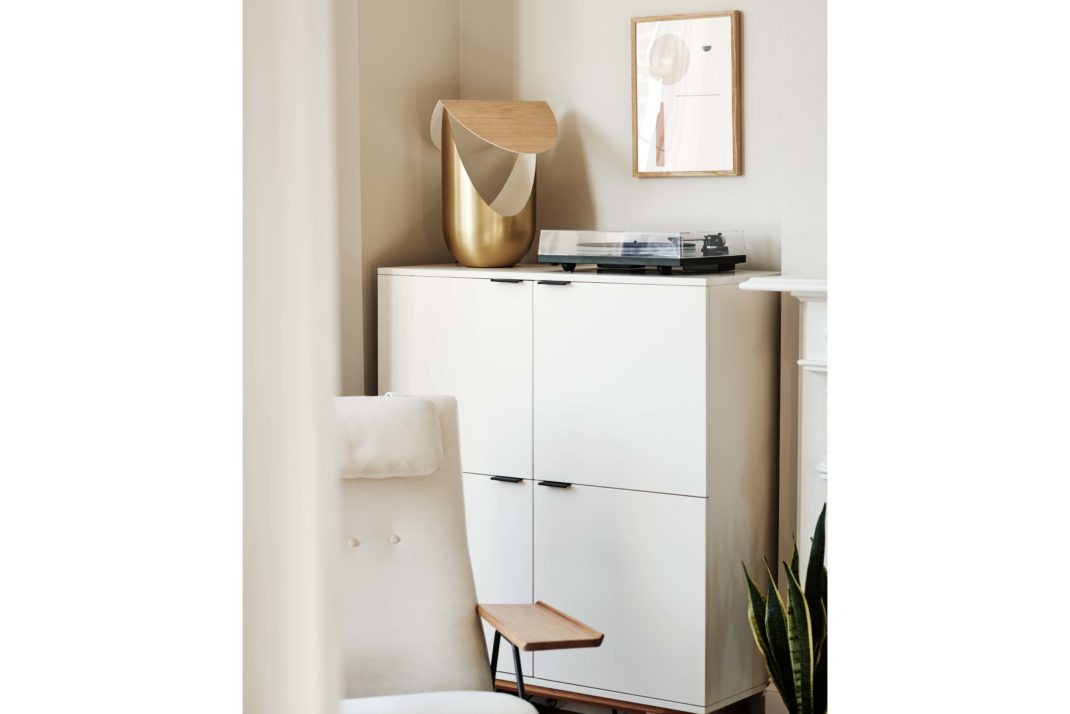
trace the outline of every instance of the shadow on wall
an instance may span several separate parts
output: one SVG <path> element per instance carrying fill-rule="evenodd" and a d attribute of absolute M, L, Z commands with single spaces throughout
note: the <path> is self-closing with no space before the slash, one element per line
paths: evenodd
<path fill-rule="evenodd" d="M 445 245 L 442 229 L 442 192 L 441 171 L 442 161 L 440 151 L 434 147 L 430 137 L 430 117 L 439 98 L 435 88 L 430 88 L 424 92 L 424 97 L 411 107 L 416 136 L 421 138 L 420 166 L 414 168 L 413 173 L 419 172 L 421 204 L 420 218 L 421 224 L 413 234 L 423 243 L 418 253 L 432 257 L 437 262 L 454 262 Z"/>
<path fill-rule="evenodd" d="M 363 155 L 375 157 L 364 162 L 361 175 L 364 219 L 362 229 L 364 274 L 365 382 L 367 394 L 378 394 L 378 360 L 377 269 L 384 266 L 445 263 L 453 263 L 442 234 L 441 189 L 441 156 L 429 137 L 430 118 L 436 102 L 443 96 L 450 96 L 457 90 L 434 84 L 419 85 L 402 97 L 391 97 L 401 109 L 389 121 L 390 138 L 409 147 L 387 155 L 368 148 Z M 379 127 L 388 126 L 379 108 Z"/>
<path fill-rule="evenodd" d="M 524 262 L 533 262 L 537 261 L 538 231 L 544 229 L 588 230 L 596 228 L 597 218 L 590 183 L 586 153 L 578 119 L 572 111 L 558 118 L 558 139 L 554 149 L 539 157 L 537 198 L 536 235 L 532 248 Z"/>
<path fill-rule="evenodd" d="M 395 124 L 396 130 L 418 147 L 415 151 L 401 154 L 380 166 L 380 170 L 388 173 L 377 177 L 373 171 L 361 177 L 366 184 L 380 183 L 391 187 L 396 194 L 376 194 L 383 202 L 368 207 L 370 211 L 378 210 L 388 215 L 378 215 L 381 230 L 388 227 L 392 240 L 374 241 L 374 248 L 365 250 L 366 257 L 371 259 L 369 269 L 373 281 L 377 267 L 404 264 L 425 255 L 434 255 L 445 250 L 439 238 L 441 220 L 440 157 L 427 135 L 429 120 L 436 99 L 430 99 L 425 90 L 415 90 L 422 96 L 406 97 L 404 112 Z"/>

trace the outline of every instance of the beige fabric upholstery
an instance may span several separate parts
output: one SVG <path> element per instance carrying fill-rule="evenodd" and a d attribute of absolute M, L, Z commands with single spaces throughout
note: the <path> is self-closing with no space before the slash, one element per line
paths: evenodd
<path fill-rule="evenodd" d="M 435 405 L 425 399 L 414 397 L 398 396 L 387 399 L 375 398 L 341 398 L 336 400 L 341 446 L 341 474 L 343 478 L 382 478 L 429 475 L 440 468 L 443 458 L 441 429 Z"/>
<path fill-rule="evenodd" d="M 341 714 L 537 714 L 537 710 L 530 704 L 512 695 L 484 692 L 436 692 L 436 693 L 375 697 L 348 700 L 341 703 Z"/>
<path fill-rule="evenodd" d="M 339 546 L 343 555 L 342 584 L 344 682 L 346 698 L 426 692 L 492 689 L 488 659 L 476 609 L 476 595 L 467 546 L 458 442 L 456 401 L 451 397 L 428 397 L 437 409 L 441 429 L 442 467 L 430 475 L 401 478 L 341 480 L 343 508 Z M 374 413 L 379 420 L 401 419 L 400 410 L 391 406 L 399 397 L 350 397 L 342 414 Z"/>

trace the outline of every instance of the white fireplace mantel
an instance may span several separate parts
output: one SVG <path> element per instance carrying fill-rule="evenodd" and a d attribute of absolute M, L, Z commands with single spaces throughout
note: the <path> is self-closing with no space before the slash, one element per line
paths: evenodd
<path fill-rule="evenodd" d="M 781 292 L 788 292 L 802 300 L 812 299 L 817 300 L 827 300 L 827 279 L 822 279 L 782 276 L 763 276 L 749 279 L 741 284 L 741 289 L 747 290 Z"/>

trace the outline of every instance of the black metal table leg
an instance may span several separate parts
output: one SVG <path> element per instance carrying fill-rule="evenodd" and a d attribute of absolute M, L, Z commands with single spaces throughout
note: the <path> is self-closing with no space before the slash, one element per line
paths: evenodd
<path fill-rule="evenodd" d="M 517 694 L 521 699 L 525 699 L 525 696 L 521 663 L 519 649 L 516 645 L 511 643 L 513 652 L 514 667 L 516 676 Z"/>
<path fill-rule="evenodd" d="M 492 679 L 492 686 L 493 688 L 493 683 L 496 678 L 496 672 L 501 636 L 500 632 L 495 631 L 493 642 L 492 653 L 490 664 Z"/>

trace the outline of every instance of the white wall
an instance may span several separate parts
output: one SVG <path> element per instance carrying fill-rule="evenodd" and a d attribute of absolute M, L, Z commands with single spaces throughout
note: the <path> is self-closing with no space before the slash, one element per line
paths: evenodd
<path fill-rule="evenodd" d="M 827 277 L 827 26 L 827 6 L 825 0 L 794 0 L 781 3 L 784 56 L 782 86 L 783 115 L 781 236 L 782 254 L 782 270 L 785 275 L 819 278 Z"/>
<path fill-rule="evenodd" d="M 819 45 L 823 58 L 824 32 L 811 36 L 813 26 L 824 22 L 824 2 L 801 2 L 796 5 L 813 5 L 814 13 L 798 7 L 790 14 L 808 17 L 801 32 L 785 28 L 790 19 L 784 3 L 748 0 L 712 4 L 690 0 L 461 0 L 461 93 L 466 98 L 547 99 L 558 117 L 560 132 L 558 147 L 540 158 L 538 220 L 539 228 L 672 229 L 737 228 L 745 231 L 750 259 L 747 267 L 780 268 L 786 193 L 796 193 L 798 180 L 824 191 L 823 142 L 820 147 L 820 173 L 802 177 L 800 170 L 787 171 L 785 141 L 798 141 L 800 132 L 785 130 L 795 115 L 808 113 L 811 103 L 821 104 L 823 128 L 824 75 L 791 70 L 797 52 L 812 52 L 810 45 Z M 744 177 L 634 178 L 631 174 L 631 114 L 630 17 L 716 10 L 737 9 L 743 12 L 743 65 Z M 790 201 L 796 214 L 809 197 Z M 794 89 L 788 93 L 783 85 L 790 79 Z M 821 265 L 825 255 L 821 236 Z"/>

